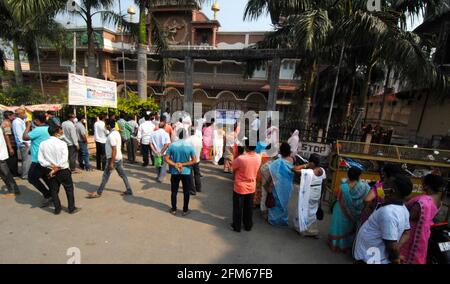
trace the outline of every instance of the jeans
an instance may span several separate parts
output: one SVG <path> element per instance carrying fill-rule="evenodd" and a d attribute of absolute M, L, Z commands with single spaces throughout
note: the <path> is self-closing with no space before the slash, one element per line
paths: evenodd
<path fill-rule="evenodd" d="M 42 167 L 39 163 L 35 163 L 33 162 L 30 167 L 28 175 L 28 180 L 37 190 L 41 192 L 43 196 L 47 199 L 51 197 L 51 194 L 49 189 L 50 187 L 49 183 L 48 172 L 46 168 Z M 47 187 L 42 183 L 40 179 L 43 179 Z"/>
<path fill-rule="evenodd" d="M 0 177 L 4 182 L 8 189 L 8 192 L 11 193 L 18 193 L 19 191 L 18 187 L 11 172 L 10 171 L 6 161 L 0 161 Z"/>
<path fill-rule="evenodd" d="M 55 176 L 49 179 L 49 182 L 51 194 L 55 208 L 55 213 L 59 213 L 61 210 L 61 205 L 59 197 L 59 191 L 61 185 L 64 187 L 66 194 L 68 202 L 68 208 L 69 212 L 75 211 L 74 188 L 70 169 L 64 169 L 57 172 Z"/>
<path fill-rule="evenodd" d="M 12 175 L 15 176 L 19 176 L 18 167 L 18 156 L 17 149 L 18 148 L 14 147 L 14 155 L 10 155 L 6 162 Z"/>
<path fill-rule="evenodd" d="M 175 211 L 177 210 L 177 195 L 178 193 L 180 180 L 181 180 L 183 188 L 184 200 L 183 211 L 186 212 L 189 210 L 189 204 L 191 187 L 191 176 L 189 175 L 172 175 L 171 178 L 171 200 L 172 210 Z"/>
<path fill-rule="evenodd" d="M 96 142 L 96 162 L 97 170 L 105 170 L 106 162 L 106 155 L 105 148 L 106 144 L 102 143 Z"/>
<path fill-rule="evenodd" d="M 127 141 L 127 151 L 128 161 L 134 163 L 136 159 L 137 144 L 137 140 L 133 138 L 132 138 Z"/>
<path fill-rule="evenodd" d="M 122 179 L 126 187 L 126 192 L 128 193 L 132 193 L 132 190 L 127 177 L 124 170 L 122 160 L 118 161 L 115 161 L 114 167 L 119 175 Z M 106 185 L 109 180 L 112 170 L 111 171 L 107 165 L 102 176 L 102 181 L 100 186 L 97 191 L 97 195 L 101 195 L 104 190 Z M 107 163 L 109 166 L 111 159 L 107 159 Z"/>
<path fill-rule="evenodd" d="M 76 162 L 78 159 L 78 151 L 76 146 L 68 146 L 69 160 L 69 166 L 70 170 L 74 171 L 76 168 Z"/>
<path fill-rule="evenodd" d="M 164 159 L 163 159 L 161 167 L 157 168 L 157 180 L 162 183 L 164 181 L 167 171 L 167 164 Z"/>
<path fill-rule="evenodd" d="M 22 147 L 20 150 L 22 162 L 22 167 L 21 165 L 22 173 L 22 178 L 24 179 L 28 179 L 28 174 L 30 169 L 31 163 L 31 157 L 29 153 L 29 148 L 27 147 Z"/>
<path fill-rule="evenodd" d="M 78 153 L 78 159 L 80 168 L 86 170 L 90 170 L 91 168 L 90 162 L 89 159 L 89 154 L 88 147 L 87 143 L 81 142 L 79 142 L 80 149 Z"/>
<path fill-rule="evenodd" d="M 193 165 L 192 170 L 192 179 L 193 177 L 192 184 L 194 185 L 193 187 L 193 191 L 196 192 L 201 192 L 201 187 L 202 187 L 201 183 L 200 170 L 200 163 L 197 163 Z"/>
<path fill-rule="evenodd" d="M 154 159 L 152 153 L 152 151 L 150 145 L 141 145 L 141 152 L 143 156 L 143 166 L 148 166 L 149 164 L 149 156 L 151 159 L 152 165 L 154 165 Z"/>
<path fill-rule="evenodd" d="M 240 232 L 241 230 L 242 222 L 243 220 L 245 230 L 250 231 L 253 226 L 252 215 L 253 211 L 253 207 L 254 193 L 245 195 L 239 194 L 233 191 L 233 226 L 234 230 Z"/>

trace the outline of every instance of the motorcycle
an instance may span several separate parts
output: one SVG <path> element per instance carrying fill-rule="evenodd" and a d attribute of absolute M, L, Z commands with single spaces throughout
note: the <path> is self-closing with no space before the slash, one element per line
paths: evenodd
<path fill-rule="evenodd" d="M 450 225 L 446 222 L 435 224 L 431 227 L 431 235 L 428 243 L 428 247 L 427 264 L 450 264 Z"/>

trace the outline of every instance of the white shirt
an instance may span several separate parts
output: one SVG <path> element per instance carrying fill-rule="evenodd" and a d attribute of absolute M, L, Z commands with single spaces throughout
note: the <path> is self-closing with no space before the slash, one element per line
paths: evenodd
<path fill-rule="evenodd" d="M 41 166 L 46 168 L 50 168 L 54 165 L 62 169 L 69 169 L 68 155 L 68 151 L 67 144 L 62 140 L 52 136 L 47 140 L 41 143 L 39 147 L 38 160 Z"/>
<path fill-rule="evenodd" d="M 0 126 L 0 160 L 3 161 L 8 159 L 9 157 L 9 155 L 6 142 L 4 136 L 2 128 Z"/>
<path fill-rule="evenodd" d="M 141 117 L 143 118 L 139 119 L 138 124 L 141 125 L 146 121 L 145 118 L 146 117 Z"/>
<path fill-rule="evenodd" d="M 150 137 L 155 128 L 155 125 L 151 122 L 153 121 L 146 121 L 139 126 L 137 139 L 144 145 L 150 145 Z"/>
<path fill-rule="evenodd" d="M 404 232 L 410 229 L 409 217 L 409 213 L 407 209 L 404 205 L 394 205 L 390 204 L 382 207 L 375 211 L 362 226 L 359 231 L 356 238 L 353 255 L 356 260 L 362 260 L 367 263 L 387 264 L 389 263 L 388 254 L 383 240 L 394 241 L 399 241 Z M 379 253 L 379 260 L 378 257 L 378 251 Z"/>
<path fill-rule="evenodd" d="M 195 151 L 196 158 L 198 163 L 200 162 L 200 158 L 202 147 L 202 140 L 200 137 L 196 135 L 192 135 L 186 139 L 186 142 L 192 145 Z"/>
<path fill-rule="evenodd" d="M 123 157 L 121 150 L 121 143 L 122 143 L 120 134 L 117 130 L 113 129 L 107 138 L 105 150 L 107 159 L 111 159 L 112 157 L 112 147 L 115 146 L 116 148 L 116 154 L 115 161 L 120 161 L 124 158 Z"/>
<path fill-rule="evenodd" d="M 154 146 L 158 152 L 162 152 L 161 151 L 164 147 L 164 145 L 169 144 L 171 142 L 169 134 L 163 129 L 159 129 L 159 130 L 153 132 L 150 137 L 151 137 L 151 142 Z M 165 154 L 163 153 L 162 153 L 163 155 Z"/>
<path fill-rule="evenodd" d="M 131 134 L 132 138 L 136 138 L 135 134 L 139 127 L 138 123 L 134 120 L 131 120 L 127 122 L 130 127 L 132 128 L 132 132 Z"/>
<path fill-rule="evenodd" d="M 100 143 L 104 144 L 106 143 L 108 131 L 106 130 L 105 123 L 104 121 L 98 120 L 94 125 L 94 133 L 95 141 Z"/>

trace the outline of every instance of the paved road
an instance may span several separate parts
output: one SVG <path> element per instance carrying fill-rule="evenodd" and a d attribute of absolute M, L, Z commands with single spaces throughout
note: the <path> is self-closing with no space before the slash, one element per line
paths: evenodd
<path fill-rule="evenodd" d="M 113 174 L 102 199 L 90 200 L 85 198 L 88 192 L 94 192 L 101 179 L 101 172 L 96 172 L 74 175 L 77 206 L 82 207 L 82 211 L 75 215 L 70 215 L 65 212 L 58 216 L 53 215 L 50 209 L 39 208 L 41 197 L 39 193 L 26 182 L 18 182 L 23 194 L 13 199 L 0 198 L 0 263 L 65 263 L 70 258 L 66 255 L 68 247 L 76 247 L 80 249 L 82 263 L 224 263 L 284 263 L 351 263 L 350 257 L 330 252 L 326 244 L 326 232 L 329 216 L 321 224 L 322 235 L 320 240 L 301 238 L 294 230 L 275 228 L 264 222 L 256 211 L 254 231 L 250 232 L 235 233 L 228 229 L 231 213 L 232 181 L 230 175 L 223 174 L 220 169 L 209 164 L 204 164 L 202 169 L 204 176 L 202 180 L 204 192 L 191 200 L 192 214 L 186 217 L 176 217 L 169 214 L 170 195 L 169 176 L 166 177 L 166 183 L 161 185 L 154 182 L 154 169 L 150 168 L 145 169 L 137 165 L 125 165 L 135 194 L 133 197 L 121 197 L 119 193 L 124 189 L 122 182 L 116 173 Z M 62 189 L 60 194 L 63 205 L 67 203 Z M 182 203 L 182 193 L 177 202 Z"/>

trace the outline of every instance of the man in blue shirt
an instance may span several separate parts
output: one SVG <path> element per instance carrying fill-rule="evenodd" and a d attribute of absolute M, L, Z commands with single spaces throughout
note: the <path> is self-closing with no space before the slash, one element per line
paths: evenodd
<path fill-rule="evenodd" d="M 28 174 L 31 163 L 31 158 L 29 152 L 29 145 L 30 147 L 29 141 L 25 141 L 21 138 L 23 138 L 23 134 L 26 128 L 25 122 L 27 118 L 26 112 L 25 108 L 21 107 L 16 110 L 16 119 L 13 120 L 12 124 L 12 128 L 16 142 L 17 148 L 20 153 L 21 158 L 22 162 L 21 169 L 22 179 L 28 179 Z"/>
<path fill-rule="evenodd" d="M 37 112 L 33 114 L 33 122 L 36 127 L 31 131 L 31 122 L 29 121 L 26 122 L 26 128 L 23 135 L 23 141 L 31 141 L 31 164 L 28 175 L 28 181 L 40 191 L 43 195 L 44 199 L 42 206 L 43 207 L 49 206 L 51 199 L 51 193 L 49 189 L 49 180 L 47 174 L 46 176 L 47 170 L 40 165 L 38 157 L 39 149 L 40 144 L 44 141 L 50 138 L 48 127 L 46 123 L 45 113 Z M 43 179 L 47 187 L 42 183 L 40 179 Z"/>
<path fill-rule="evenodd" d="M 171 180 L 171 203 L 172 207 L 170 211 L 175 216 L 177 212 L 177 195 L 180 181 L 182 182 L 184 198 L 183 214 L 181 215 L 185 216 L 189 214 L 189 206 L 190 192 L 192 191 L 191 174 L 191 167 L 197 163 L 194 147 L 186 141 L 187 136 L 187 132 L 185 129 L 181 129 L 179 135 L 179 140 L 170 145 L 166 153 L 165 158 L 166 163 L 170 166 Z"/>

